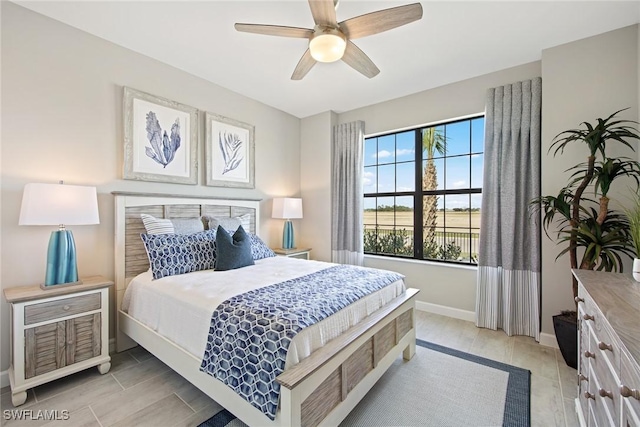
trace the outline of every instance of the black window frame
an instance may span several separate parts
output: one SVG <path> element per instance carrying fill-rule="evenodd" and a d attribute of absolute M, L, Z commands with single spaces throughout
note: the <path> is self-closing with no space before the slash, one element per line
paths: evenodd
<path fill-rule="evenodd" d="M 391 132 L 366 136 L 365 141 L 375 138 L 380 138 L 402 134 L 409 132 L 414 132 L 414 141 L 415 155 L 413 160 L 398 162 L 394 155 L 394 161 L 381 163 L 376 158 L 376 191 L 378 187 L 379 174 L 377 168 L 382 165 L 414 162 L 414 174 L 415 182 L 413 191 L 401 191 L 370 193 L 364 193 L 364 198 L 371 198 L 394 197 L 394 208 L 396 197 L 413 197 L 413 256 L 407 255 L 365 251 L 365 255 L 373 255 L 393 258 L 469 266 L 477 266 L 477 259 L 473 263 L 472 251 L 473 245 L 471 241 L 473 231 L 481 232 L 480 227 L 472 227 L 471 216 L 473 212 L 471 205 L 471 196 L 475 194 L 482 194 L 482 187 L 472 187 L 472 156 L 482 155 L 484 164 L 484 131 L 482 135 L 483 146 L 482 151 L 473 151 L 473 121 L 480 118 L 484 119 L 486 114 L 478 114 L 472 116 Z M 415 242 L 423 242 L 423 205 L 424 197 L 432 195 L 438 196 L 459 195 L 469 195 L 469 211 L 470 219 L 468 227 L 448 227 L 444 226 L 445 234 L 447 229 L 463 229 L 470 234 L 469 248 L 470 252 L 469 261 L 460 261 L 451 259 L 425 258 L 423 244 L 415 244 Z M 446 151 L 444 154 L 435 156 L 434 159 L 443 159 L 444 169 L 442 176 L 446 184 L 446 171 L 447 159 L 469 157 L 469 188 L 447 189 L 445 184 L 441 190 L 423 190 L 423 165 L 427 158 L 423 157 L 422 140 L 422 133 L 424 129 L 443 127 L 468 121 L 470 127 L 469 138 L 469 152 L 449 155 Z M 379 225 L 376 212 L 376 224 L 364 224 L 363 234 L 367 225 L 371 225 L 377 228 Z M 364 165 L 363 170 L 367 168 L 375 165 Z M 446 204 L 443 213 L 446 219 Z M 397 181 L 397 172 L 394 176 L 394 181 Z M 380 147 L 376 146 L 376 154 Z M 397 186 L 393 186 L 397 191 Z"/>

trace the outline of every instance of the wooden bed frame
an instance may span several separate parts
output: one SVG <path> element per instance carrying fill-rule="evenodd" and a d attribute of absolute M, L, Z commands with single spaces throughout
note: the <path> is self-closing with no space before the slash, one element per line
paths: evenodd
<path fill-rule="evenodd" d="M 133 318 L 121 310 L 122 297 L 131 279 L 148 268 L 148 259 L 139 235 L 145 231 L 139 213 L 147 213 L 160 218 L 196 218 L 204 215 L 231 217 L 251 213 L 251 231 L 259 235 L 259 200 L 221 199 L 115 192 L 116 221 L 115 246 L 117 316 L 118 329 L 116 339 L 117 350 L 121 351 L 139 344 L 149 351 L 249 426 L 337 426 L 365 395 L 401 353 L 406 361 L 415 355 L 415 319 L 414 312 L 416 289 L 410 289 L 305 359 L 275 378 L 281 385 L 280 408 L 273 421 L 236 394 L 231 388 L 200 370 L 201 360 Z"/>

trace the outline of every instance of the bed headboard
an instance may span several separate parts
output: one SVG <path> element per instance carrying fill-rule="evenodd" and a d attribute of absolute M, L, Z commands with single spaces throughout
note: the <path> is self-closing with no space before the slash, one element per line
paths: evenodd
<path fill-rule="evenodd" d="M 219 199 L 197 196 L 180 196 L 160 194 L 117 192 L 113 192 L 115 199 L 115 264 L 116 316 L 120 310 L 123 296 L 129 282 L 138 274 L 147 270 L 149 266 L 147 254 L 139 234 L 146 232 L 139 214 L 146 213 L 158 218 L 199 218 L 205 215 L 217 217 L 234 217 L 250 213 L 250 231 L 259 235 L 260 199 Z M 117 338 L 118 351 L 128 348 L 131 344 L 124 344 L 123 336 L 118 329 Z"/>

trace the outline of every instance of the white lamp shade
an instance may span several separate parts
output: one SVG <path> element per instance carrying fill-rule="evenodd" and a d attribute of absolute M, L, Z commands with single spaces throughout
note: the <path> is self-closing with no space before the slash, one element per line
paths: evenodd
<path fill-rule="evenodd" d="M 296 219 L 303 218 L 302 202 L 302 198 L 273 198 L 272 218 L 281 219 Z"/>
<path fill-rule="evenodd" d="M 26 185 L 24 189 L 19 221 L 19 225 L 82 225 L 99 224 L 99 218 L 96 187 L 56 184 L 30 183 Z"/>

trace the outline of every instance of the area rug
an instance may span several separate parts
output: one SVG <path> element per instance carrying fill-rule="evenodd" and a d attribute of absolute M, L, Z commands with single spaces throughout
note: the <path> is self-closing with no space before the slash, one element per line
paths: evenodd
<path fill-rule="evenodd" d="M 454 427 L 491 426 L 530 427 L 530 371 L 417 339 L 416 356 L 407 363 L 399 357 L 343 422 L 340 426 L 449 426 Z M 222 410 L 198 427 L 241 427 L 246 426 L 227 410 Z"/>

